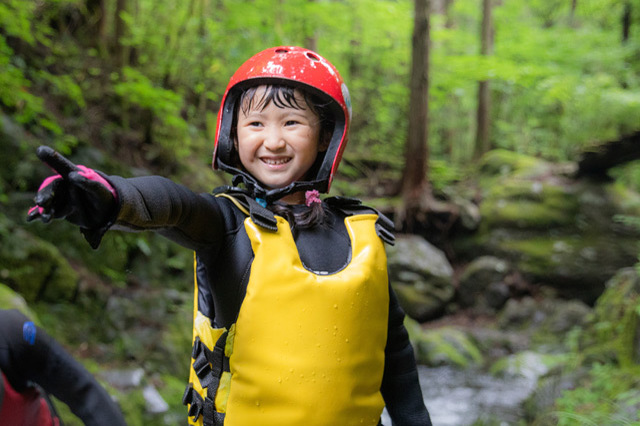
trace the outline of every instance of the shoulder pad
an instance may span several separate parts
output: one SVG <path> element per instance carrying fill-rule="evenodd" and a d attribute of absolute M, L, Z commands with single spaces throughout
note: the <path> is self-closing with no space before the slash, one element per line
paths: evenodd
<path fill-rule="evenodd" d="M 387 244 L 394 245 L 395 241 L 394 233 L 395 227 L 391 220 L 377 210 L 373 208 L 362 204 L 361 200 L 354 198 L 335 196 L 337 197 L 330 197 L 324 200 L 330 206 L 328 207 L 334 208 L 349 216 L 360 214 L 376 214 L 378 218 L 375 225 L 377 235 Z"/>

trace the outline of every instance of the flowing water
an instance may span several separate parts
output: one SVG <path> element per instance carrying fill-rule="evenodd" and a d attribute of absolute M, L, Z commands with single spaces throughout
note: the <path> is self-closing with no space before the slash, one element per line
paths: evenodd
<path fill-rule="evenodd" d="M 491 424 L 510 425 L 516 424 L 522 417 L 520 405 L 535 388 L 537 377 L 531 375 L 527 376 L 512 376 L 508 378 L 498 378 L 485 373 L 481 373 L 467 370 L 458 370 L 451 367 L 443 367 L 431 368 L 419 366 L 420 381 L 424 399 L 430 414 L 434 426 L 464 426 L 471 425 L 479 419 L 487 421 L 492 420 Z M 392 424 L 385 410 L 382 420 L 385 426 Z"/>

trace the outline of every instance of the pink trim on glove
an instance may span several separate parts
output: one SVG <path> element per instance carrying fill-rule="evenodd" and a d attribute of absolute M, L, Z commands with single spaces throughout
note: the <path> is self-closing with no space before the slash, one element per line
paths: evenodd
<path fill-rule="evenodd" d="M 31 215 L 34 210 L 37 210 L 39 214 L 41 214 L 45 211 L 44 210 L 42 207 L 38 206 L 34 206 L 29 209 L 28 214 Z"/>
<path fill-rule="evenodd" d="M 112 194 L 117 201 L 117 191 L 112 187 L 110 183 L 94 170 L 89 168 L 82 165 L 78 165 L 77 167 L 82 170 L 78 173 L 82 176 L 88 179 L 99 183 L 108 189 Z"/>
<path fill-rule="evenodd" d="M 43 181 L 38 190 L 39 191 L 41 190 L 53 182 L 54 180 L 62 178 L 61 175 L 57 174 L 58 175 L 53 175 L 48 177 Z"/>

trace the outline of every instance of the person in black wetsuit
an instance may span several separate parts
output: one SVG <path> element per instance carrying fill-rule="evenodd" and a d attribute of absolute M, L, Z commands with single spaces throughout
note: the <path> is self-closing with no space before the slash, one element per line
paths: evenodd
<path fill-rule="evenodd" d="M 106 391 L 86 369 L 66 352 L 54 339 L 18 310 L 0 310 L 0 424 L 16 426 L 38 426 L 59 425 L 60 421 L 48 397 L 51 394 L 70 407 L 71 411 L 87 425 L 106 426 L 122 426 L 127 425 L 118 407 Z"/>
<path fill-rule="evenodd" d="M 395 426 L 429 426 L 431 422 L 421 394 L 414 353 L 403 324 L 404 314 L 389 283 L 383 242 L 393 243 L 393 226 L 383 215 L 353 199 L 334 197 L 321 200 L 318 193 L 328 191 L 346 144 L 351 117 L 349 93 L 337 70 L 317 53 L 297 47 L 277 47 L 255 54 L 232 77 L 220 107 L 212 166 L 232 174 L 234 187 L 217 188 L 212 194 L 196 194 L 185 187 L 158 176 L 131 178 L 112 176 L 72 163 L 49 148 L 41 147 L 37 156 L 59 173 L 42 182 L 28 220 L 63 218 L 77 225 L 93 248 L 97 248 L 106 230 L 152 230 L 195 251 L 194 339 L 189 383 L 183 399 L 189 407 L 189 424 L 259 425 L 378 425 L 385 404 Z"/>

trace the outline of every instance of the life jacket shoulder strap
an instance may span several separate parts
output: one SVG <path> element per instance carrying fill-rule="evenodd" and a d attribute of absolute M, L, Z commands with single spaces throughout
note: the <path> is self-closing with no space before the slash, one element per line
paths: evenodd
<path fill-rule="evenodd" d="M 213 195 L 217 197 L 223 197 L 229 199 L 245 214 L 250 217 L 255 224 L 265 229 L 273 232 L 277 232 L 277 221 L 274 213 L 269 210 L 257 200 L 250 196 L 248 192 L 240 188 L 228 186 L 224 186 L 214 189 Z"/>
<path fill-rule="evenodd" d="M 390 245 L 395 245 L 395 235 L 394 237 L 395 227 L 393 221 L 376 209 L 369 206 L 364 205 L 361 200 L 355 198 L 336 196 L 334 197 L 330 197 L 324 200 L 330 207 L 338 210 L 347 216 L 351 216 L 361 214 L 376 214 L 378 218 L 375 225 L 377 235 L 385 242 Z"/>

